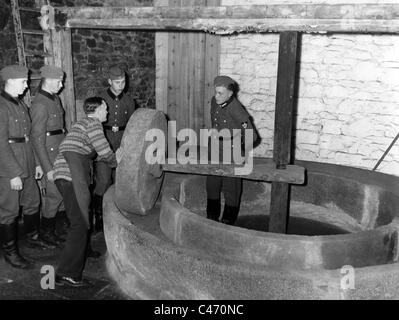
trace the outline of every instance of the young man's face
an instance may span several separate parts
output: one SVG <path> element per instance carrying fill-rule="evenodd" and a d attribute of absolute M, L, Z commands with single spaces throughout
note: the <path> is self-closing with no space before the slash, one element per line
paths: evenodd
<path fill-rule="evenodd" d="M 222 104 L 228 100 L 229 100 L 233 93 L 232 91 L 223 86 L 219 86 L 215 87 L 215 95 L 216 103 L 220 105 L 221 104 Z"/>
<path fill-rule="evenodd" d="M 55 79 L 46 78 L 44 81 L 46 82 L 45 86 L 48 91 L 53 94 L 57 94 L 61 89 L 63 86 L 63 78 Z"/>
<path fill-rule="evenodd" d="M 111 80 L 113 79 L 108 79 L 108 82 L 110 86 L 111 90 L 114 94 L 118 96 L 120 94 L 121 94 L 125 87 L 126 83 L 125 77 L 122 77 L 117 79 Z"/>
<path fill-rule="evenodd" d="M 95 112 L 97 117 L 98 118 L 100 122 L 104 122 L 107 120 L 107 116 L 108 112 L 107 109 L 107 105 L 104 100 L 101 105 L 101 106 L 98 107 Z"/>
<path fill-rule="evenodd" d="M 16 79 L 8 79 L 6 83 L 6 91 L 12 96 L 16 97 L 23 94 L 24 92 L 28 87 L 27 82 L 27 78 L 18 78 Z"/>

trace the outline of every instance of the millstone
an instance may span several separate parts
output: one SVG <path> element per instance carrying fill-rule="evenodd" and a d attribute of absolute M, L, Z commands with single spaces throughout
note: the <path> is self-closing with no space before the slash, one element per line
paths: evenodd
<path fill-rule="evenodd" d="M 128 213 L 133 213 L 142 215 L 146 215 L 154 206 L 158 198 L 164 175 L 160 165 L 154 164 L 148 164 L 145 158 L 146 148 L 154 142 L 145 140 L 146 133 L 151 129 L 159 129 L 163 131 L 166 138 L 167 128 L 167 120 L 162 112 L 151 109 L 141 108 L 134 112 L 129 121 L 126 128 L 122 139 L 121 146 L 123 153 L 121 161 L 116 169 L 115 190 L 115 195 L 116 203 L 119 209 Z"/>

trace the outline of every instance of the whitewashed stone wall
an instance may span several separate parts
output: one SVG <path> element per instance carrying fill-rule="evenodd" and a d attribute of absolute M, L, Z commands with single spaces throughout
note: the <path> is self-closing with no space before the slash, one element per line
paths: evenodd
<path fill-rule="evenodd" d="M 399 131 L 399 35 L 315 35 L 303 34 L 302 44 L 296 141 L 296 159 L 333 163 L 372 169 L 385 150 Z M 231 75 L 240 85 L 239 98 L 253 117 L 262 138 L 262 144 L 255 149 L 254 155 L 272 157 L 278 49 L 278 34 L 242 34 L 234 36 L 223 36 L 221 43 L 220 74 Z M 399 176 L 399 140 L 377 170 Z M 253 0 L 241 1 L 224 0 L 221 5 L 265 4 L 270 2 Z M 312 2 L 316 1 L 291 1 L 279 1 L 279 3 Z M 324 1 L 328 3 L 339 3 L 344 1 Z M 390 1 L 374 1 L 374 3 L 386 3 Z"/>

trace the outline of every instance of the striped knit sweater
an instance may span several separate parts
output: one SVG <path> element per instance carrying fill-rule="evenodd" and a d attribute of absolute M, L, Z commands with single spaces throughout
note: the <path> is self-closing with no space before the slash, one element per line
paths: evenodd
<path fill-rule="evenodd" d="M 54 179 L 64 179 L 72 182 L 72 179 L 69 167 L 63 155 L 64 152 L 75 152 L 84 155 L 89 155 L 95 151 L 97 154 L 97 160 L 106 161 L 112 167 L 116 167 L 116 158 L 114 153 L 111 149 L 107 140 L 106 140 L 101 122 L 95 118 L 86 117 L 73 124 L 69 132 L 65 138 L 60 144 L 58 154 L 54 162 Z"/>

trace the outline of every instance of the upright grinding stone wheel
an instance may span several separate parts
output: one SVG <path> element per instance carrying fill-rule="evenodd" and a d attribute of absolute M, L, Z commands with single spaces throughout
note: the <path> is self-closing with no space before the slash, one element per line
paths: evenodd
<path fill-rule="evenodd" d="M 164 176 L 161 166 L 156 164 L 149 164 L 145 158 L 146 150 L 154 141 L 146 141 L 146 133 L 152 129 L 158 129 L 164 131 L 164 136 L 167 142 L 167 121 L 165 116 L 162 112 L 151 109 L 139 108 L 131 117 L 126 128 L 121 142 L 122 156 L 121 160 L 116 169 L 115 190 L 115 202 L 119 209 L 128 213 L 132 213 L 141 215 L 145 215 L 152 209 L 156 202 L 161 188 Z"/>
<path fill-rule="evenodd" d="M 152 151 L 148 148 L 155 142 L 151 140 L 154 135 L 149 135 L 146 142 L 146 135 L 150 130 L 155 129 L 161 130 L 166 144 L 167 140 L 167 121 L 165 116 L 162 112 L 151 109 L 143 109 L 138 110 L 133 114 L 128 123 L 121 142 L 122 158 L 116 170 L 115 193 L 115 202 L 119 209 L 127 213 L 145 215 L 154 207 L 160 192 L 164 176 L 163 171 L 195 174 L 214 175 L 230 177 L 241 177 L 246 179 L 262 181 L 274 181 L 295 184 L 303 184 L 305 175 L 304 168 L 293 165 L 287 165 L 287 168 L 282 170 L 275 168 L 275 164 L 272 162 L 265 164 L 255 164 L 248 173 L 237 174 L 236 169 L 239 165 L 231 164 L 183 164 L 178 157 L 176 164 L 151 164 L 146 159 L 146 154 Z M 162 152 L 166 152 L 166 146 Z"/>

